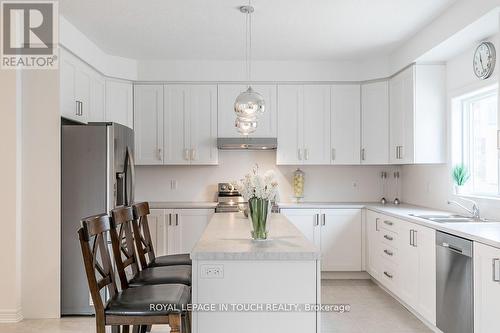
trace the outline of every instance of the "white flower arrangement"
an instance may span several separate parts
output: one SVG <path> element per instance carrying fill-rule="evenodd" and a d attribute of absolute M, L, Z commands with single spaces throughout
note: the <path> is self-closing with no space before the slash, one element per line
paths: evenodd
<path fill-rule="evenodd" d="M 234 186 L 247 201 L 253 198 L 268 200 L 272 202 L 275 202 L 279 200 L 278 195 L 278 183 L 275 179 L 275 174 L 273 170 L 269 170 L 264 173 L 264 175 L 260 175 L 258 165 L 256 165 L 251 172 L 245 175 L 243 179 L 233 184 Z"/>

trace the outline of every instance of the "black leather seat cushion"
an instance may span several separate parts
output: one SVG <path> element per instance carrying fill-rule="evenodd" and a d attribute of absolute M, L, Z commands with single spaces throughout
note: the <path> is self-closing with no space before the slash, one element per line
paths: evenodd
<path fill-rule="evenodd" d="M 129 282 L 130 287 L 135 287 L 145 285 L 168 284 L 174 284 L 176 283 L 191 286 L 191 266 L 187 265 L 178 265 L 174 266 L 157 267 L 147 268 L 137 273 Z"/>
<path fill-rule="evenodd" d="M 170 284 L 168 285 L 152 285 L 130 288 L 116 294 L 107 304 L 105 311 L 106 315 L 116 315 L 120 316 L 133 315 L 142 316 L 165 315 L 173 313 L 179 313 L 186 309 L 186 305 L 190 300 L 190 287 L 182 284 Z"/>
<path fill-rule="evenodd" d="M 176 254 L 174 255 L 168 255 L 157 257 L 156 257 L 154 261 L 149 264 L 149 267 L 167 266 L 182 265 L 191 265 L 192 263 L 191 259 L 189 254 Z"/>

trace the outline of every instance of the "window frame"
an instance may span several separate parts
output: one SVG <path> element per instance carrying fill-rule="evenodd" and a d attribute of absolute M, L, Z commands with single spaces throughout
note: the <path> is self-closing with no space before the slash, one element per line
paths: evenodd
<path fill-rule="evenodd" d="M 482 198 L 494 200 L 500 200 L 500 150 L 497 149 L 497 157 L 498 161 L 497 170 L 497 192 L 494 194 L 490 193 L 474 192 L 474 181 L 471 158 L 471 140 L 472 134 L 471 119 L 472 115 L 471 107 L 474 102 L 482 99 L 496 95 L 497 99 L 497 148 L 499 147 L 498 142 L 500 139 L 500 113 L 499 108 L 500 100 L 499 87 L 498 82 L 489 82 L 488 84 L 472 87 L 466 90 L 465 89 L 451 98 L 451 118 L 450 125 L 451 129 L 450 144 L 450 161 L 451 159 L 450 172 L 455 165 L 462 163 L 468 167 L 471 174 L 471 181 L 464 188 L 464 193 L 454 193 L 459 196 Z M 457 141 L 461 143 L 459 148 L 455 147 Z M 454 181 L 451 181 L 452 186 L 455 187 Z"/>

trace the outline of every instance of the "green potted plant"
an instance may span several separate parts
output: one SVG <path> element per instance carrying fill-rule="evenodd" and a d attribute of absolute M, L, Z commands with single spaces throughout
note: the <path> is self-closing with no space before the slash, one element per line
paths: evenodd
<path fill-rule="evenodd" d="M 458 164 L 453 168 L 452 173 L 452 177 L 454 182 L 455 188 L 455 193 L 458 194 L 462 193 L 463 186 L 465 185 L 470 178 L 470 173 L 467 167 L 463 164 Z"/>

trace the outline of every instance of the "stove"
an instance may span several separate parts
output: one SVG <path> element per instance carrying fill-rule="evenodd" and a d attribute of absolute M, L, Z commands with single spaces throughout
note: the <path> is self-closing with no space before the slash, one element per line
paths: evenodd
<path fill-rule="evenodd" d="M 247 207 L 247 203 L 237 189 L 235 189 L 233 185 L 229 183 L 218 183 L 218 192 L 217 199 L 218 203 L 215 209 L 216 213 L 231 212 L 236 212 L 243 211 Z"/>

